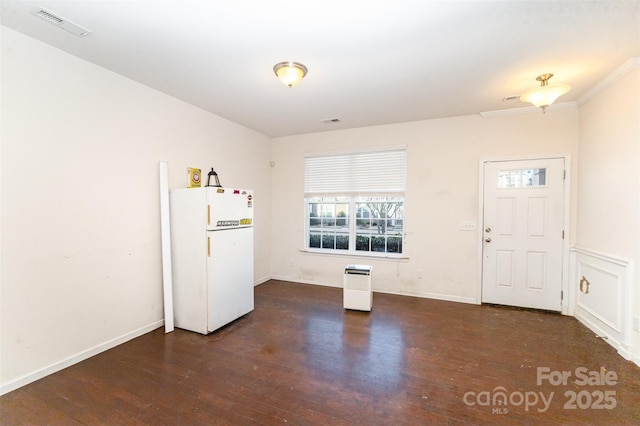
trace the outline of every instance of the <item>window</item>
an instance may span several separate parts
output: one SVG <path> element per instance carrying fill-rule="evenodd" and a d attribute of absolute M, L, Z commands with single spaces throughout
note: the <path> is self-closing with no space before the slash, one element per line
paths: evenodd
<path fill-rule="evenodd" d="M 406 168 L 405 149 L 389 151 L 381 151 L 306 157 L 305 162 L 306 245 L 308 249 L 337 253 L 350 254 L 399 255 L 403 253 L 404 228 L 404 195 Z"/>
<path fill-rule="evenodd" d="M 523 187 L 546 186 L 546 168 L 539 168 L 537 169 L 527 169 L 505 170 L 500 170 L 498 174 L 498 188 L 519 188 Z"/>
<path fill-rule="evenodd" d="M 308 199 L 308 248 L 312 248 L 338 250 L 349 250 L 349 229 L 350 225 L 349 220 L 350 202 L 349 197 L 333 198 L 314 198 Z"/>

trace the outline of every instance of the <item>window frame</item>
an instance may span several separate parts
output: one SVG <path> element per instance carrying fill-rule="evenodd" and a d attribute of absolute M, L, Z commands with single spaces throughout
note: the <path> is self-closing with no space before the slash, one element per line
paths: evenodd
<path fill-rule="evenodd" d="M 404 211 L 406 201 L 403 195 L 390 196 L 385 194 L 376 196 L 327 196 L 305 197 L 305 235 L 304 251 L 335 255 L 363 256 L 374 257 L 401 258 L 406 257 L 405 252 L 405 236 L 406 238 Z M 384 238 L 384 250 L 380 251 L 372 250 L 369 240 L 369 250 L 357 250 L 357 238 L 368 233 L 358 232 L 357 227 L 358 220 L 364 220 L 357 217 L 357 205 L 366 203 L 365 198 L 374 198 L 370 202 L 371 204 L 394 203 L 401 204 L 401 218 L 368 218 L 387 221 L 399 219 L 402 223 L 402 229 L 399 234 L 385 233 L 381 235 L 370 233 L 370 237 L 378 236 Z M 322 247 L 323 235 L 331 235 L 331 233 L 323 233 L 320 229 L 320 247 L 311 247 L 311 235 L 313 234 L 310 222 L 312 218 L 311 204 L 325 204 L 348 205 L 348 213 L 345 219 L 347 223 L 348 249 L 337 248 L 335 241 L 333 249 Z M 389 239 L 400 238 L 401 251 L 387 251 Z M 343 218 L 335 215 L 327 218 L 336 221 Z M 383 198 L 391 198 L 394 200 L 383 200 Z M 339 236 L 338 232 L 332 235 Z M 320 216 L 318 220 L 324 220 Z M 328 201 L 323 203 L 323 199 Z"/>
<path fill-rule="evenodd" d="M 387 258 L 401 259 L 406 257 L 406 221 L 404 216 L 406 205 L 406 146 L 380 149 L 333 153 L 313 153 L 305 156 L 304 228 L 304 252 L 332 255 Z M 368 250 L 358 250 L 358 238 L 363 235 L 376 236 L 370 223 L 368 232 L 358 232 L 358 217 L 357 206 L 366 203 L 368 198 L 370 203 L 400 203 L 400 209 L 394 212 L 394 217 L 399 211 L 400 217 L 386 218 L 377 218 L 384 221 L 385 232 L 380 236 L 384 238 L 384 246 L 382 250 L 375 250 L 372 246 L 372 238 L 368 242 Z M 362 183 L 351 186 L 351 184 L 335 187 L 335 179 L 331 180 L 333 176 L 329 176 L 329 187 L 323 187 L 323 171 L 320 171 L 320 187 L 309 184 L 308 164 L 317 168 L 310 173 L 318 175 L 317 161 L 319 157 L 325 157 L 329 163 L 333 161 L 343 161 L 345 156 L 349 159 L 351 155 L 356 156 L 358 161 L 362 159 L 358 156 L 374 158 L 370 166 L 365 160 L 363 167 L 356 167 L 353 180 L 351 173 L 347 172 L 348 177 L 344 181 Z M 348 240 L 348 249 L 338 248 L 338 237 L 345 232 L 324 233 L 324 227 L 318 228 L 319 241 L 313 243 L 312 204 L 323 204 L 324 200 L 326 204 L 347 205 L 348 212 L 345 218 L 347 222 L 346 233 Z M 375 173 L 381 165 L 380 160 L 381 155 L 386 160 L 387 156 L 392 157 L 391 162 L 393 166 L 391 184 L 385 187 L 376 182 L 376 187 L 367 187 L 369 180 L 357 176 L 364 169 L 364 176 L 372 176 L 373 169 L 376 179 L 387 175 L 383 173 Z M 398 234 L 387 233 L 388 221 L 396 221 L 401 220 L 402 227 Z M 322 247 L 325 240 L 323 235 L 334 235 L 333 247 Z M 398 251 L 389 251 L 389 241 L 399 238 Z M 338 221 L 338 212 L 334 208 L 331 220 Z M 340 172 L 344 175 L 345 169 L 341 167 Z M 388 167 L 385 163 L 381 168 Z M 312 186 L 315 190 L 309 191 Z"/>

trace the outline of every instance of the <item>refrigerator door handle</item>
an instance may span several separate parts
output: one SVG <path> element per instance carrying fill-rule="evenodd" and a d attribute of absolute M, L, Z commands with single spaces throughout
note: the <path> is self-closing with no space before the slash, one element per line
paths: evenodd
<path fill-rule="evenodd" d="M 209 203 L 207 206 L 207 224 L 210 225 L 211 223 L 210 217 L 211 215 L 211 206 Z"/>
<path fill-rule="evenodd" d="M 207 237 L 207 257 L 210 257 L 211 255 L 211 254 L 210 237 Z"/>

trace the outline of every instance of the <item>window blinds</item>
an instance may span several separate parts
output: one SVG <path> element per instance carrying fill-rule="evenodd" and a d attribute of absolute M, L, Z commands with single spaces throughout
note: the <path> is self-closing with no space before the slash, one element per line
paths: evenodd
<path fill-rule="evenodd" d="M 366 152 L 329 155 L 309 156 L 305 158 L 305 196 L 324 195 L 343 195 L 404 193 L 406 176 L 406 149 Z"/>

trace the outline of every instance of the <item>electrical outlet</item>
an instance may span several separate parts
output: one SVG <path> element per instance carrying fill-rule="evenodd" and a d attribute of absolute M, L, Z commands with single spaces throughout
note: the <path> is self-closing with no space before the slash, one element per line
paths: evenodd
<path fill-rule="evenodd" d="M 460 222 L 459 229 L 459 230 L 464 231 L 472 231 L 476 230 L 476 222 L 474 221 L 462 221 L 464 222 Z"/>

